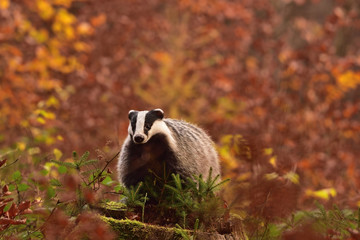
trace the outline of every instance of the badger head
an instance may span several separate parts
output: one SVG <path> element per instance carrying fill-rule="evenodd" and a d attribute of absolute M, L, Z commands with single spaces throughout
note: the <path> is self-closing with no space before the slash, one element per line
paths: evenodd
<path fill-rule="evenodd" d="M 129 135 L 132 141 L 137 144 L 143 144 L 147 142 L 151 137 L 158 133 L 164 131 L 165 124 L 162 120 L 164 116 L 163 110 L 159 109 L 155 109 L 148 111 L 140 111 L 130 110 L 128 116 L 130 123 L 128 129 Z"/>

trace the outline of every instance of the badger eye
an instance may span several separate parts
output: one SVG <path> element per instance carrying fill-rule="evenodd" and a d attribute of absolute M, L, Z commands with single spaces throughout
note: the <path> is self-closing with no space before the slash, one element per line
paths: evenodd
<path fill-rule="evenodd" d="M 144 129 L 148 131 L 152 128 L 151 127 L 149 124 L 145 124 Z"/>

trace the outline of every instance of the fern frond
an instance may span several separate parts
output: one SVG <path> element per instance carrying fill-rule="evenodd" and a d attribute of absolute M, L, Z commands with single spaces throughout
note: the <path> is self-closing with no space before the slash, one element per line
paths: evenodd
<path fill-rule="evenodd" d="M 64 162 L 52 159 L 49 161 L 57 164 L 61 166 L 64 166 L 70 168 L 76 169 L 77 167 L 78 166 L 74 163 L 68 162 Z"/>

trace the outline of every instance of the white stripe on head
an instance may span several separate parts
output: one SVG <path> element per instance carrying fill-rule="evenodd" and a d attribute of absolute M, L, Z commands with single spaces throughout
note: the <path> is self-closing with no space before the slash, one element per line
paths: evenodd
<path fill-rule="evenodd" d="M 144 127 L 145 121 L 145 117 L 148 112 L 149 111 L 139 111 L 137 117 L 136 127 L 134 135 L 135 136 L 136 134 L 140 134 L 146 138 L 146 135 L 144 133 Z"/>

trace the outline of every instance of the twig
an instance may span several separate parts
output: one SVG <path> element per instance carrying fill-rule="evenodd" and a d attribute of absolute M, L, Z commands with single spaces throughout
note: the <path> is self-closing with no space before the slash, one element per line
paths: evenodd
<path fill-rule="evenodd" d="M 13 163 L 7 164 L 1 168 L 4 169 L 16 163 L 19 159 L 18 157 L 17 159 L 12 162 Z"/>
<path fill-rule="evenodd" d="M 87 184 L 87 186 L 89 186 L 99 179 L 102 174 L 106 169 L 111 162 L 119 155 L 120 151 L 118 152 L 117 152 L 113 158 L 107 161 L 106 162 L 105 166 L 103 168 L 92 181 Z"/>

